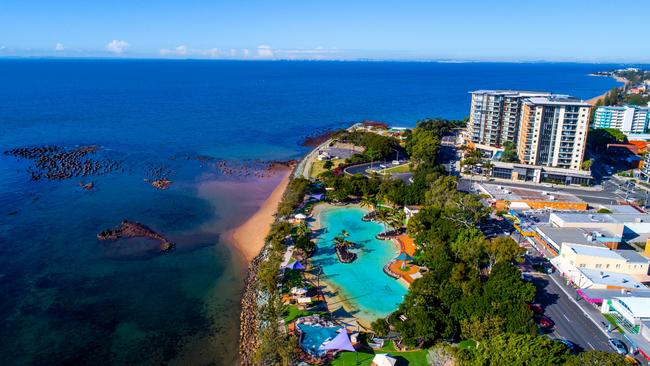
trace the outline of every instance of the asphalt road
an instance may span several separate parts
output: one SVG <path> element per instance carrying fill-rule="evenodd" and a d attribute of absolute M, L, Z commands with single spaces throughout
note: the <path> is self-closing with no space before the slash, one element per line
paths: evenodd
<path fill-rule="evenodd" d="M 608 338 L 603 333 L 565 293 L 545 274 L 537 274 L 534 278 L 533 282 L 538 289 L 536 301 L 544 307 L 545 315 L 553 320 L 555 324 L 551 331 L 548 335 L 552 338 L 564 338 L 572 342 L 585 351 L 593 349 L 612 352 L 612 348 L 607 343 Z"/>
<path fill-rule="evenodd" d="M 366 172 L 371 166 L 374 168 L 379 168 L 381 163 L 389 167 L 394 166 L 389 162 L 385 163 L 383 162 L 379 162 L 367 163 L 351 166 L 345 169 L 345 173 L 352 175 L 359 174 L 363 175 L 367 177 L 370 175 Z M 407 185 L 410 184 L 409 180 L 413 174 L 409 172 L 410 173 L 391 173 L 392 178 L 397 179 L 404 181 Z"/>

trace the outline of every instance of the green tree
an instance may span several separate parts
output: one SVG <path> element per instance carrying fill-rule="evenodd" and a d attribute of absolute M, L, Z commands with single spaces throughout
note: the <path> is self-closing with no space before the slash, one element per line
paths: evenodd
<path fill-rule="evenodd" d="M 501 155 L 500 160 L 506 162 L 515 163 L 519 163 L 518 152 L 517 154 L 516 145 L 512 142 L 508 141 L 503 144 L 504 149 Z"/>
<path fill-rule="evenodd" d="M 565 365 L 568 366 L 617 366 L 632 365 L 632 363 L 628 363 L 623 356 L 610 352 L 593 350 L 589 350 L 572 357 L 568 361 Z"/>
<path fill-rule="evenodd" d="M 382 318 L 377 319 L 371 323 L 371 328 L 376 335 L 380 337 L 386 336 L 389 332 L 389 325 L 386 321 L 386 320 Z"/>
<path fill-rule="evenodd" d="M 503 262 L 522 261 L 522 256 L 525 251 L 525 249 L 521 247 L 509 236 L 500 236 L 483 242 L 488 261 L 488 270 L 491 270 L 496 263 Z"/>
<path fill-rule="evenodd" d="M 332 168 L 334 164 L 333 163 L 331 160 L 328 160 L 323 163 L 323 168 L 328 170 Z"/>
<path fill-rule="evenodd" d="M 545 337 L 526 334 L 506 334 L 508 333 L 489 338 L 479 343 L 475 350 L 469 351 L 470 355 L 468 365 L 496 366 L 507 365 L 547 365 L 552 366 L 564 364 L 569 357 L 566 347 L 561 342 L 552 340 Z"/>

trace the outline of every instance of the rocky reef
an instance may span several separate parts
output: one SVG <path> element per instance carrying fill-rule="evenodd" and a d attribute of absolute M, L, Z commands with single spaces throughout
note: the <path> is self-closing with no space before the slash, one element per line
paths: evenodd
<path fill-rule="evenodd" d="M 159 241 L 160 245 L 160 251 L 165 252 L 169 251 L 175 247 L 173 243 L 152 229 L 143 224 L 136 222 L 127 220 L 123 220 L 118 228 L 103 231 L 96 235 L 99 240 L 117 240 L 123 238 L 133 238 L 140 237 L 152 239 Z"/>
<path fill-rule="evenodd" d="M 63 180 L 75 177 L 83 177 L 107 174 L 120 169 L 120 163 L 109 159 L 93 157 L 101 149 L 93 144 L 88 146 L 80 146 L 72 148 L 66 148 L 58 146 L 21 147 L 4 151 L 5 155 L 31 160 L 35 164 L 27 169 L 33 181 L 44 179 L 51 180 Z"/>

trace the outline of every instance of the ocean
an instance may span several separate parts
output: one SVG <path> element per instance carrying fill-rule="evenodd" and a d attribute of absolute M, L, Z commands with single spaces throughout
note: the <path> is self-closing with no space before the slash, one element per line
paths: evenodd
<path fill-rule="evenodd" d="M 0 365 L 163 364 L 236 365 L 239 303 L 245 264 L 219 236 L 246 221 L 280 180 L 266 169 L 266 161 L 296 159 L 308 151 L 299 142 L 308 135 L 367 119 L 414 127 L 417 120 L 428 117 L 463 118 L 469 113 L 470 90 L 485 88 L 544 90 L 591 98 L 619 84 L 609 78 L 587 76 L 592 72 L 615 68 L 621 65 L 548 63 L 480 63 L 168 61 L 148 60 L 0 60 L 0 153 L 0 181 Z M 143 238 L 99 241 L 98 232 L 116 227 L 125 219 L 139 221 L 175 243 L 174 250 L 162 253 L 154 240 Z M 173 183 L 166 191 L 153 188 L 150 181 L 166 177 Z M 46 154 L 32 148 L 50 147 Z"/>

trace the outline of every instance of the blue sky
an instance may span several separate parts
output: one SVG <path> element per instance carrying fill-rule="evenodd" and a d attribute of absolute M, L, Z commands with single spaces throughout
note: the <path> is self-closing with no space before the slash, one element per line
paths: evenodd
<path fill-rule="evenodd" d="M 242 0 L 238 1 L 166 0 L 1 0 L 0 5 L 0 56 L 122 57 L 300 59 L 331 59 L 498 60 L 514 61 L 539 60 L 602 62 L 650 62 L 650 1 L 610 0 L 454 0 L 450 1 L 420 0 L 299 0 Z"/>

